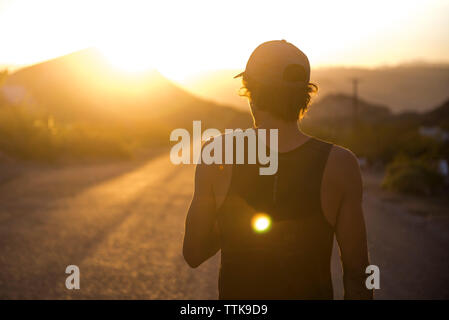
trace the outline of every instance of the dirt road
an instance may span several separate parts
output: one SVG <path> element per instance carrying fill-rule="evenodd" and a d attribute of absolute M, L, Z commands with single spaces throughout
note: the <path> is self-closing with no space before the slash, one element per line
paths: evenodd
<path fill-rule="evenodd" d="M 76 299 L 80 298 L 171 299 L 217 299 L 218 256 L 194 271 L 188 268 L 181 255 L 184 221 L 193 186 L 193 168 L 173 166 L 166 155 L 160 155 L 144 162 L 138 161 L 101 165 L 20 170 L 20 174 L 0 181 L 0 298 Z M 372 263 L 379 265 L 381 272 L 381 289 L 376 292 L 378 298 L 449 298 L 449 292 L 449 217 L 411 214 L 401 203 L 386 200 L 369 185 L 365 198 L 365 209 Z M 65 287 L 65 268 L 69 265 L 78 265 L 81 273 L 81 289 L 69 291 Z M 342 297 L 341 275 L 336 253 L 333 262 L 336 297 Z"/>

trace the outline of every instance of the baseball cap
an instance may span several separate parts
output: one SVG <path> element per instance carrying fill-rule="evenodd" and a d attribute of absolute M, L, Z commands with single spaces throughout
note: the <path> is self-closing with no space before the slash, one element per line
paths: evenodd
<path fill-rule="evenodd" d="M 249 79 L 253 80 L 264 85 L 285 86 L 307 86 L 310 80 L 310 64 L 306 55 L 298 48 L 285 40 L 273 40 L 261 44 L 253 51 L 247 63 L 245 70 L 234 77 L 235 78 L 244 76 Z"/>

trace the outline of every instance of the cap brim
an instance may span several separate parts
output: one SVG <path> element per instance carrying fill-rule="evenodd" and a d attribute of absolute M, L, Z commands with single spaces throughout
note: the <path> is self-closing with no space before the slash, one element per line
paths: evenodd
<path fill-rule="evenodd" d="M 233 77 L 235 79 L 243 76 L 245 72 L 244 71 L 240 73 Z"/>

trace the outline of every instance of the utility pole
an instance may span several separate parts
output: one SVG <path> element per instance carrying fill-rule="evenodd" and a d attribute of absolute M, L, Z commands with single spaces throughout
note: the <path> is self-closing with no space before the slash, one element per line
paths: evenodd
<path fill-rule="evenodd" d="M 357 126 L 359 122 L 359 111 L 358 90 L 359 78 L 354 78 L 352 79 L 353 91 L 353 128 L 355 129 Z"/>

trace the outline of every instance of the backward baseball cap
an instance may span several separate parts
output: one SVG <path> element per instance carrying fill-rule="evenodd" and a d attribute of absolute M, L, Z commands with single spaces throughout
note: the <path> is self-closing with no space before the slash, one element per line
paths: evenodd
<path fill-rule="evenodd" d="M 306 55 L 298 48 L 285 40 L 273 40 L 261 44 L 253 51 L 247 63 L 245 70 L 233 78 L 243 77 L 257 82 L 263 85 L 280 86 L 304 87 L 308 85 L 310 80 L 310 64 Z"/>

